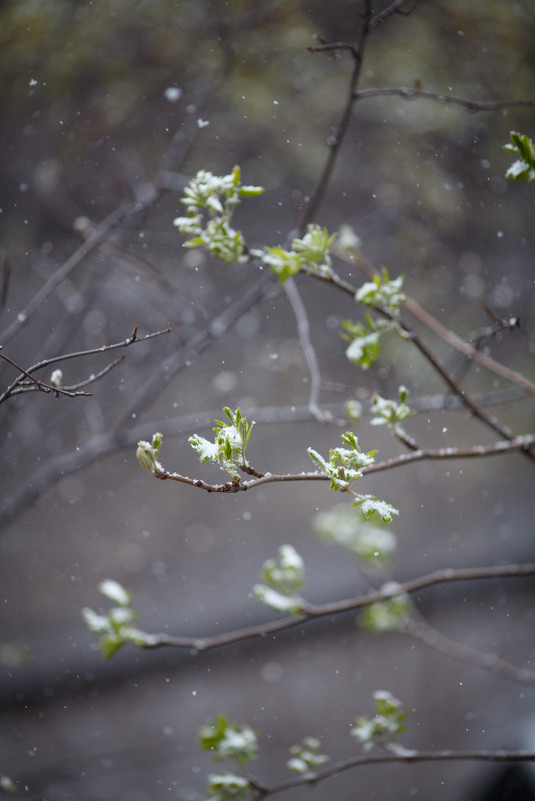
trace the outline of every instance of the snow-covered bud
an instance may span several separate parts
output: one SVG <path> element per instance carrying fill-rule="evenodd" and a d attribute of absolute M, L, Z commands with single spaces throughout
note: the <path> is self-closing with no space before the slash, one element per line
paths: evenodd
<path fill-rule="evenodd" d="M 63 373 L 61 369 L 55 369 L 52 373 L 50 379 L 51 384 L 56 388 L 60 388 L 62 384 L 63 377 Z"/>
<path fill-rule="evenodd" d="M 153 474 L 156 472 L 156 454 L 154 449 L 151 444 L 145 441 L 139 441 L 136 453 L 137 458 L 139 463 L 144 469 Z"/>

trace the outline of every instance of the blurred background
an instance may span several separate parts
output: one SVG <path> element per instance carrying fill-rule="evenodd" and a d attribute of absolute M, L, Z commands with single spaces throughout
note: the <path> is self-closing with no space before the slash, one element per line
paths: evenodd
<path fill-rule="evenodd" d="M 154 480 L 136 464 L 136 442 L 163 431 L 162 463 L 171 470 L 219 482 L 219 472 L 198 462 L 186 439 L 193 432 L 207 436 L 225 404 L 258 421 L 248 450 L 257 469 L 289 473 L 313 468 L 305 448 L 326 452 L 340 443 L 340 426 L 318 422 L 307 409 L 310 378 L 286 292 L 252 265 L 221 265 L 197 250 L 186 250 L 172 220 L 182 212 L 182 188 L 200 167 L 222 175 L 239 163 L 244 181 L 267 189 L 240 207 L 234 220 L 251 246 L 284 245 L 320 175 L 345 101 L 352 64 L 348 54 L 310 53 L 317 40 L 355 42 L 362 23 L 359 0 L 211 0 L 114 0 L 91 2 L 9 0 L 0 4 L 1 124 L 0 244 L 6 291 L 0 320 L 2 352 L 24 368 L 46 357 L 123 341 L 137 324 L 141 335 L 170 327 L 172 332 L 125 350 L 125 361 L 91 387 L 92 397 L 71 399 L 29 392 L 1 405 L 0 570 L 0 772 L 12 777 L 24 798 L 150 801 L 202 798 L 211 763 L 197 747 L 197 728 L 220 712 L 259 731 L 261 755 L 253 771 L 266 785 L 287 777 L 288 747 L 312 733 L 335 762 L 359 752 L 347 734 L 356 716 L 370 713 L 373 690 L 390 689 L 408 711 L 407 747 L 456 749 L 535 748 L 533 690 L 441 656 L 400 634 L 366 635 L 352 613 L 200 655 L 168 649 L 143 653 L 129 646 L 105 664 L 80 616 L 81 607 L 107 608 L 96 587 L 103 578 L 114 578 L 132 591 L 142 630 L 188 636 L 213 634 L 275 617 L 251 595 L 263 562 L 289 541 L 303 555 L 307 568 L 306 598 L 315 604 L 366 592 L 386 578 L 363 570 L 341 549 L 318 542 L 311 530 L 315 515 L 340 501 L 322 484 L 272 485 L 234 496 L 207 495 L 188 487 Z M 512 129 L 535 136 L 533 107 L 475 113 L 435 101 L 380 97 L 359 102 L 316 221 L 334 231 L 342 224 L 352 225 L 370 262 L 405 278 L 406 292 L 465 340 L 489 323 L 481 299 L 502 317 L 520 315 L 520 328 L 484 343 L 493 357 L 534 380 L 534 187 L 504 180 L 512 155 L 501 151 Z M 533 467 L 525 457 L 515 454 L 484 460 L 424 463 L 368 477 L 365 489 L 399 507 L 398 550 L 391 574 L 400 581 L 441 568 L 533 561 Z M 377 27 L 367 41 L 360 88 L 406 86 L 482 101 L 535 98 L 535 7 L 531 1 L 429 0 Z M 393 398 L 403 382 L 422 411 L 406 427 L 426 447 L 489 444 L 496 437 L 465 412 L 428 404 L 446 388 L 409 344 L 386 338 L 379 363 L 368 372 L 346 362 L 339 321 L 363 317 L 350 298 L 298 277 L 324 382 L 319 404 L 340 418 L 347 397 L 367 403 L 374 391 Z M 510 579 L 441 586 L 416 595 L 417 608 L 445 635 L 533 670 L 533 580 Z M 320 787 L 338 800 L 430 797 L 441 801 L 535 797 L 528 770 L 474 763 L 372 766 L 336 776 Z M 515 433 L 533 432 L 534 399 L 515 393 L 492 410 Z M 400 445 L 365 417 L 353 426 L 364 450 L 377 449 L 380 460 L 399 453 Z M 120 351 L 65 362 L 64 384 L 76 383 L 107 365 Z M 475 395 L 510 390 L 497 376 L 472 366 L 463 382 Z M 426 333 L 427 340 L 457 376 L 466 368 L 462 358 Z M 33 309 L 32 302 L 64 264 L 64 279 Z M 337 263 L 341 276 L 358 285 L 364 277 Z M 2 390 L 18 373 L 1 364 Z M 306 798 L 307 789 L 279 797 Z"/>

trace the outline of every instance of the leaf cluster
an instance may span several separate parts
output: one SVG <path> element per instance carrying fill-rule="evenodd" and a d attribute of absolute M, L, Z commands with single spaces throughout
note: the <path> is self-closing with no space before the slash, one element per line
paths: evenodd
<path fill-rule="evenodd" d="M 375 715 L 371 717 L 362 716 L 356 719 L 350 733 L 359 742 L 363 745 L 365 751 L 369 751 L 376 745 L 387 750 L 395 750 L 397 735 L 407 730 L 403 723 L 407 714 L 401 711 L 401 702 L 388 691 L 377 691 L 373 693 Z"/>
<path fill-rule="evenodd" d="M 257 584 L 252 588 L 256 597 L 271 608 L 278 612 L 297 615 L 304 609 L 304 602 L 298 592 L 304 585 L 304 561 L 292 545 L 282 545 L 279 549 L 278 562 L 273 559 L 265 561 L 262 568 L 261 579 L 262 583 Z"/>
<path fill-rule="evenodd" d="M 219 762 L 225 760 L 230 760 L 234 762 L 241 773 L 249 761 L 256 758 L 258 754 L 257 735 L 249 726 L 231 723 L 225 715 L 220 715 L 199 729 L 199 744 L 202 749 L 211 752 L 213 762 Z M 227 771 L 208 775 L 207 801 L 244 801 L 250 797 L 252 788 L 248 779 L 243 775 Z"/>
<path fill-rule="evenodd" d="M 382 335 L 396 328 L 396 324 L 389 320 L 379 319 L 375 320 L 366 312 L 365 319 L 365 324 L 348 320 L 341 321 L 343 331 L 340 335 L 342 339 L 350 343 L 346 350 L 346 357 L 352 364 L 359 364 L 362 369 L 366 370 L 370 368 L 378 358 L 380 351 L 380 342 Z"/>
<path fill-rule="evenodd" d="M 315 273 L 324 277 L 332 276 L 332 264 L 329 251 L 332 244 L 336 238 L 337 234 L 329 235 L 327 229 L 316 224 L 308 224 L 306 234 L 301 238 L 296 238 L 292 241 L 290 249 L 286 250 L 281 247 L 267 247 L 262 251 L 253 252 L 277 274 L 279 282 L 283 283 L 291 276 L 296 274 L 302 270 L 308 273 Z"/>
<path fill-rule="evenodd" d="M 391 280 L 387 269 L 383 266 L 381 275 L 375 275 L 372 281 L 366 283 L 359 288 L 355 295 L 355 300 L 358 302 L 376 309 L 380 309 L 386 311 L 393 316 L 397 315 L 406 298 L 401 289 L 403 285 L 404 277 L 400 276 Z"/>
<path fill-rule="evenodd" d="M 254 422 L 249 423 L 238 407 L 234 412 L 228 407 L 224 407 L 224 412 L 229 422 L 217 421 L 214 428 L 215 436 L 214 443 L 196 434 L 189 437 L 188 441 L 197 453 L 201 462 L 215 461 L 233 481 L 239 480 L 240 474 L 236 462 L 243 466 L 247 465 L 245 454 L 245 449 L 250 438 Z"/>
<path fill-rule="evenodd" d="M 320 469 L 324 473 L 331 479 L 330 489 L 346 491 L 353 482 L 362 477 L 362 468 L 368 466 L 374 462 L 374 455 L 377 451 L 371 451 L 367 453 L 363 453 L 358 443 L 358 439 L 353 432 L 345 432 L 341 437 L 344 444 L 349 446 L 345 448 L 341 447 L 330 449 L 328 461 L 310 446 L 306 451 Z"/>
<path fill-rule="evenodd" d="M 242 234 L 231 227 L 231 221 L 235 210 L 243 197 L 259 196 L 264 190 L 261 186 L 242 186 L 240 168 L 236 165 L 230 174 L 219 177 L 206 170 L 200 170 L 187 186 L 181 202 L 186 205 L 186 216 L 176 218 L 173 224 L 184 234 L 190 237 L 183 245 L 189 248 L 203 246 L 215 257 L 226 263 L 249 261 L 248 249 Z"/>
<path fill-rule="evenodd" d="M 506 178 L 511 178 L 514 180 L 526 180 L 529 182 L 535 181 L 535 146 L 531 138 L 511 130 L 510 134 L 511 142 L 503 146 L 503 150 L 517 154 L 521 157 L 511 165 L 506 172 Z"/>
<path fill-rule="evenodd" d="M 132 596 L 121 584 L 114 580 L 106 579 L 99 584 L 98 588 L 101 593 L 115 604 L 106 614 L 100 614 L 88 607 L 82 608 L 82 616 L 90 631 L 100 636 L 98 646 L 105 660 L 110 660 L 122 646 L 129 642 L 141 647 L 146 644 L 147 634 L 132 625 L 138 614 L 131 608 Z"/>
<path fill-rule="evenodd" d="M 370 421 L 370 425 L 377 426 L 388 426 L 395 434 L 404 433 L 400 423 L 414 415 L 416 412 L 410 409 L 407 403 L 408 391 L 404 386 L 400 386 L 398 390 L 398 401 L 384 398 L 376 393 L 373 397 L 371 411 L 374 416 Z"/>

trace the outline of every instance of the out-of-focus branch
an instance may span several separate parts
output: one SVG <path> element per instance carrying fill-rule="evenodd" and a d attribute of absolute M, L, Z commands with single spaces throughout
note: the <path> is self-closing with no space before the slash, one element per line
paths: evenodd
<path fill-rule="evenodd" d="M 339 121 L 334 134 L 328 141 L 329 150 L 326 162 L 316 186 L 300 218 L 298 228 L 299 233 L 303 232 L 308 224 L 313 220 L 329 184 L 346 133 L 351 119 L 353 107 L 356 101 L 355 94 L 360 75 L 364 49 L 369 30 L 369 25 L 372 12 L 371 5 L 371 0 L 364 0 L 363 22 L 357 43 L 353 46 L 345 43 L 339 43 L 331 49 L 348 49 L 355 61 L 349 83 L 347 98 Z M 328 43 L 324 43 L 318 48 L 311 48 L 315 50 L 328 48 Z"/>
<path fill-rule="evenodd" d="M 408 620 L 400 625 L 397 630 L 422 642 L 430 648 L 450 658 L 488 671 L 508 680 L 535 687 L 535 673 L 512 665 L 493 654 L 484 653 L 470 646 L 455 641 L 445 636 L 428 623 L 422 616 L 413 612 L 413 616 Z"/>
<path fill-rule="evenodd" d="M 10 342 L 27 323 L 34 313 L 41 305 L 85 258 L 89 254 L 98 247 L 109 234 L 110 230 L 119 222 L 131 213 L 137 206 L 138 201 L 132 203 L 122 204 L 91 230 L 87 238 L 62 265 L 58 268 L 35 294 L 23 309 L 19 311 L 16 318 L 0 335 L 0 340 L 4 345 Z"/>
<path fill-rule="evenodd" d="M 404 87 L 385 87 L 354 91 L 354 99 L 361 100 L 382 96 L 399 96 L 407 100 L 428 99 L 442 103 L 462 106 L 472 112 L 493 111 L 505 108 L 535 106 L 535 99 L 525 100 L 521 99 L 513 100 L 481 101 L 459 98 L 452 95 L 427 91 L 421 89 Z"/>
<path fill-rule="evenodd" d="M 418 5 L 421 0 L 416 0 L 411 9 L 407 11 L 402 11 L 402 7 L 408 0 L 393 0 L 393 2 L 382 11 L 374 15 L 369 24 L 370 30 L 372 30 L 391 16 L 396 13 L 402 14 L 409 16 Z"/>
<path fill-rule="evenodd" d="M 197 432 L 201 429 L 211 429 L 221 410 L 214 410 L 205 412 L 196 412 L 144 423 L 131 428 L 124 433 L 123 444 L 132 446 L 145 437 L 148 431 L 159 431 L 167 438 L 189 432 Z M 301 404 L 289 406 L 274 406 L 258 407 L 253 410 L 256 423 L 270 424 L 307 422 L 313 420 L 314 416 L 308 405 Z M 424 412 L 451 411 L 464 408 L 460 399 L 452 394 L 437 394 L 411 398 L 410 406 L 412 410 Z M 501 404 L 525 398 L 525 393 L 518 388 L 512 387 L 475 396 L 476 403 L 483 407 Z M 328 403 L 322 405 L 322 409 L 334 423 L 340 426 L 347 426 L 350 422 L 345 417 L 346 411 L 344 403 Z M 362 416 L 373 414 L 371 398 L 374 390 L 359 388 L 359 397 L 362 407 Z M 326 386 L 331 391 L 337 391 L 350 394 L 355 392 L 355 387 L 335 384 Z"/>
<path fill-rule="evenodd" d="M 296 320 L 300 345 L 308 367 L 310 378 L 310 387 L 308 407 L 312 416 L 321 422 L 331 421 L 331 417 L 319 408 L 318 403 L 322 382 L 320 370 L 315 350 L 312 344 L 310 336 L 310 327 L 307 312 L 294 279 L 290 278 L 285 282 L 284 287 Z"/>
<path fill-rule="evenodd" d="M 519 373 L 500 363 L 476 349 L 444 326 L 434 317 L 419 305 L 415 300 L 404 293 L 405 297 L 404 308 L 414 317 L 445 342 L 460 352 L 468 358 L 523 389 L 531 394 L 535 395 L 535 384 Z M 362 270 L 368 278 L 372 279 L 377 273 L 375 269 L 370 263 L 360 256 L 354 256 L 343 249 L 333 245 L 331 249 L 332 254 L 339 260 L 352 267 L 356 267 Z M 348 292 L 348 285 L 343 285 L 339 287 Z M 349 292 L 353 292 L 353 288 L 349 286 Z"/>

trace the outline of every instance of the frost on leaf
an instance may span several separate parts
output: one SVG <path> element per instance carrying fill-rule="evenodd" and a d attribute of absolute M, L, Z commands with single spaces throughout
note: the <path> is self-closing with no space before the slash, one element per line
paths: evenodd
<path fill-rule="evenodd" d="M 312 272 L 327 277 L 332 274 L 332 265 L 329 251 L 332 244 L 338 234 L 329 235 L 328 230 L 316 224 L 308 224 L 306 234 L 301 238 L 297 238 L 292 241 L 290 250 L 287 251 L 280 247 L 268 247 L 256 254 L 277 274 L 280 283 L 284 283 L 289 277 L 301 271 Z"/>
<path fill-rule="evenodd" d="M 379 499 L 372 495 L 356 494 L 353 506 L 358 506 L 365 520 L 367 520 L 375 515 L 381 519 L 383 523 L 388 523 L 392 521 L 393 516 L 399 515 L 399 510 L 395 507 L 385 501 Z"/>
<path fill-rule="evenodd" d="M 379 356 L 381 336 L 385 333 L 394 329 L 395 325 L 392 321 L 380 319 L 374 321 L 368 313 L 365 317 L 366 324 L 343 320 L 341 323 L 343 330 L 340 337 L 350 343 L 346 349 L 346 356 L 351 363 L 360 365 L 362 369 L 367 370 L 372 366 Z"/>
<path fill-rule="evenodd" d="M 231 174 L 219 177 L 206 170 L 200 170 L 186 188 L 181 202 L 186 205 L 186 216 L 175 218 L 174 223 L 180 232 L 191 238 L 183 244 L 187 247 L 196 247 L 203 246 L 215 257 L 226 263 L 249 261 L 249 253 L 242 234 L 231 227 L 233 213 L 243 197 L 254 197 L 265 191 L 260 187 L 241 184 L 241 175 L 239 167 L 235 166 Z"/>
<path fill-rule="evenodd" d="M 107 579 L 101 582 L 98 586 L 99 591 L 106 597 L 118 605 L 127 607 L 131 604 L 132 598 L 131 593 L 115 580 Z"/>
<path fill-rule="evenodd" d="M 213 761 L 216 762 L 231 758 L 242 765 L 257 757 L 257 735 L 249 726 L 231 723 L 224 715 L 219 715 L 213 720 L 199 729 L 199 741 L 201 748 L 211 752 Z"/>
<path fill-rule="evenodd" d="M 506 178 L 511 178 L 514 180 L 526 180 L 530 182 L 535 180 L 535 146 L 533 142 L 527 135 L 523 135 L 517 132 L 511 131 L 510 134 L 511 142 L 503 146 L 503 150 L 517 154 L 521 157 L 509 167 L 506 173 Z"/>
<path fill-rule="evenodd" d="M 380 309 L 388 311 L 391 315 L 396 316 L 400 306 L 405 302 L 405 297 L 401 290 L 404 278 L 401 276 L 395 279 L 390 279 L 388 271 L 383 266 L 381 276 L 375 274 L 373 281 L 366 283 L 356 292 L 355 299 L 358 302 L 376 309 Z"/>
<path fill-rule="evenodd" d="M 273 559 L 269 559 L 263 564 L 261 576 L 262 583 L 256 584 L 253 588 L 254 595 L 264 603 L 279 613 L 284 613 L 296 615 L 303 611 L 305 603 L 298 591 L 304 586 L 304 561 L 292 545 L 284 545 L 279 548 L 279 555 L 278 562 Z"/>
<path fill-rule="evenodd" d="M 374 416 L 370 422 L 371 425 L 376 426 L 386 425 L 395 432 L 404 432 L 399 424 L 404 420 L 414 415 L 415 411 L 411 410 L 407 404 L 408 391 L 404 386 L 400 386 L 398 390 L 399 401 L 386 399 L 377 394 L 372 397 L 372 413 Z"/>
<path fill-rule="evenodd" d="M 212 461 L 218 464 L 232 480 L 237 480 L 240 476 L 236 462 L 244 466 L 248 464 L 245 455 L 245 449 L 250 437 L 255 422 L 250 423 L 243 417 L 239 408 L 234 412 L 227 407 L 223 409 L 228 421 L 216 421 L 214 443 L 196 434 L 189 437 L 188 441 L 197 453 L 201 462 Z"/>

